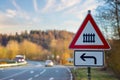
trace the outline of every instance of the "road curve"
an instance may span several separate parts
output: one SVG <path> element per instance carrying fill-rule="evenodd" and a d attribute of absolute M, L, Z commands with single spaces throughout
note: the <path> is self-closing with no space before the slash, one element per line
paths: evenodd
<path fill-rule="evenodd" d="M 67 67 L 61 66 L 45 67 L 43 66 L 43 62 L 42 64 L 39 62 L 28 62 L 30 63 L 26 66 L 20 67 L 4 68 L 6 69 L 0 68 L 0 80 L 72 80 L 72 76 L 70 71 Z"/>

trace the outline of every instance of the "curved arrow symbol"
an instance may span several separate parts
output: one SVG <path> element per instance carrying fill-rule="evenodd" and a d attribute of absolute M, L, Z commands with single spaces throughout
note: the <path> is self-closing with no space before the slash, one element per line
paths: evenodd
<path fill-rule="evenodd" d="M 96 57 L 92 56 L 86 56 L 85 57 L 86 53 L 84 53 L 79 57 L 84 61 L 86 61 L 85 58 L 90 58 L 94 59 L 94 64 L 97 64 L 97 60 Z"/>

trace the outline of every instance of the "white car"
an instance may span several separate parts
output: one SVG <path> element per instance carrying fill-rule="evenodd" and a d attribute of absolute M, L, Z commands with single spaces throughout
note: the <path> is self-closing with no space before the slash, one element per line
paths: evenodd
<path fill-rule="evenodd" d="M 54 64 L 52 60 L 46 60 L 45 63 L 45 67 L 52 67 Z"/>
<path fill-rule="evenodd" d="M 15 60 L 15 61 L 20 63 L 21 62 L 25 62 L 25 56 L 23 55 L 16 55 Z"/>

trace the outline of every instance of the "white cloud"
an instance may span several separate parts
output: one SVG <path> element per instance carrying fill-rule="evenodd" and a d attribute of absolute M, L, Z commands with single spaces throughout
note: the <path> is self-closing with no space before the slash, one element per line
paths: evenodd
<path fill-rule="evenodd" d="M 16 10 L 8 9 L 7 8 L 6 13 L 7 16 L 12 18 L 16 16 L 17 14 Z"/>
<path fill-rule="evenodd" d="M 78 14 L 82 13 L 84 14 L 87 10 L 93 10 L 97 7 L 99 3 L 98 3 L 94 0 L 89 0 L 85 1 L 81 0 L 59 0 L 61 1 L 55 0 L 46 0 L 46 5 L 45 6 L 42 10 L 42 12 L 46 13 L 51 12 L 55 12 L 62 11 L 67 13 L 68 12 L 75 14 L 79 15 L 77 14 L 80 13 Z"/>
<path fill-rule="evenodd" d="M 0 11 L 0 33 L 7 34 L 16 33 L 14 32 L 20 31 L 20 27 L 21 27 L 18 21 L 12 16 L 13 17 L 9 16 L 8 15 L 7 11 L 6 13 Z M 9 11 L 8 10 L 8 12 L 9 12 Z M 10 12 L 11 12 L 11 11 L 10 10 Z"/>
<path fill-rule="evenodd" d="M 56 12 L 57 11 L 61 11 L 65 9 L 67 9 L 76 5 L 80 3 L 80 0 L 60 0 L 58 3 L 58 0 L 47 0 L 46 4 L 42 11 L 43 12 L 47 12 L 51 11 Z"/>
<path fill-rule="evenodd" d="M 91 13 L 94 14 L 95 9 L 98 7 L 99 3 L 98 3 L 94 0 L 90 0 L 84 3 L 84 4 L 80 6 L 80 9 L 78 13 L 77 12 L 77 17 L 81 18 L 82 19 L 84 15 L 85 17 L 85 14 L 89 13 L 86 11 L 91 10 Z M 82 16 L 80 16 L 81 13 Z"/>
<path fill-rule="evenodd" d="M 94 0 L 89 0 L 87 1 L 81 2 L 81 4 L 73 7 L 69 9 L 64 12 L 65 15 L 69 14 L 73 15 L 77 18 L 81 20 L 83 20 L 83 19 L 87 13 L 88 10 L 91 10 L 91 13 L 94 13 L 95 10 L 99 4 L 100 3 L 98 3 Z"/>
<path fill-rule="evenodd" d="M 12 18 L 20 18 L 26 20 L 30 20 L 31 17 L 30 16 L 27 12 L 19 10 L 18 11 L 10 9 L 8 9 L 7 8 L 6 13 L 4 13 L 7 17 Z"/>
<path fill-rule="evenodd" d="M 48 12 L 54 9 L 56 1 L 57 0 L 46 0 L 47 2 L 45 6 L 42 11 L 43 12 Z"/>
<path fill-rule="evenodd" d="M 20 14 L 16 13 L 16 16 L 12 17 L 14 16 L 11 17 L 11 16 L 8 16 L 8 12 L 9 14 L 10 15 L 12 14 L 13 16 L 14 10 L 8 9 L 7 8 L 6 12 L 4 12 L 0 11 L 0 33 L 8 33 L 6 34 L 13 33 L 14 34 L 16 32 L 20 32 L 25 30 L 29 30 L 29 26 L 30 27 L 34 28 L 36 25 L 36 24 L 38 24 L 40 20 L 38 17 L 32 18 L 31 20 L 25 20 L 30 17 L 27 17 L 28 16 L 25 14 L 23 12 L 22 14 L 24 14 L 24 16 L 25 18 L 25 15 L 26 15 L 26 18 L 26 19 L 24 18 L 20 18 L 22 17 L 18 16 L 22 13 L 20 13 Z M 40 25 L 37 25 L 37 27 L 38 26 Z"/>
<path fill-rule="evenodd" d="M 22 9 L 21 8 L 16 2 L 15 0 L 11 0 L 11 1 L 13 5 L 16 9 L 17 15 L 17 17 L 27 20 L 31 19 L 30 18 L 30 17 L 28 13 Z"/>
<path fill-rule="evenodd" d="M 6 12 L 2 12 L 0 11 L 0 30 L 2 30 L 4 29 L 1 29 L 1 25 L 3 27 L 5 27 L 10 30 L 11 29 L 18 29 L 22 30 L 27 28 L 25 27 L 29 27 L 29 29 L 32 29 L 36 27 L 38 30 L 38 26 L 41 29 L 40 25 L 44 26 L 44 25 L 46 26 L 41 28 L 45 29 L 43 28 L 47 29 L 49 25 L 50 30 L 51 28 L 56 28 L 57 30 L 57 28 L 69 30 L 71 31 L 74 30 L 73 32 L 75 32 L 77 30 L 81 23 L 80 21 L 84 21 L 83 20 L 85 17 L 85 13 L 86 15 L 88 10 L 92 10 L 92 14 L 93 12 L 98 5 L 100 3 L 96 3 L 95 0 L 86 0 L 88 1 L 84 0 L 85 1 L 81 0 L 44 0 L 46 1 L 46 5 L 45 3 L 43 10 L 42 8 L 42 13 L 40 12 L 39 7 L 42 7 L 37 4 L 37 0 L 33 0 L 33 4 L 34 10 L 36 13 L 35 12 L 33 16 L 33 11 L 32 13 L 28 12 L 23 9 L 22 8 L 20 4 L 15 1 L 17 0 L 11 0 L 12 5 L 16 8 L 14 10 L 9 8 L 10 9 L 6 9 Z M 50 26 L 49 22 L 47 23 L 49 24 L 43 24 L 45 23 L 44 21 L 49 21 L 47 20 L 46 20 L 47 18 L 47 17 L 51 16 L 51 13 L 56 15 L 52 17 L 54 18 L 49 20 L 53 20 L 55 21 L 51 21 L 53 22 L 56 21 L 56 16 L 58 15 L 59 15 L 58 19 L 59 23 L 52 24 L 52 26 Z M 61 21 L 59 20 L 64 20 L 60 18 L 65 18 L 65 21 Z M 70 16 L 74 17 L 73 19 L 69 17 L 72 17 Z M 50 13 L 48 14 L 43 14 L 45 13 Z M 59 25 L 58 24 L 62 23 L 63 24 Z M 68 20 L 68 19 L 72 19 L 73 20 Z M 58 12 L 57 15 L 56 14 L 56 12 Z M 55 27 L 51 27 L 54 26 L 55 25 Z M 59 13 L 60 11 L 60 15 Z M 55 18 L 55 20 L 53 19 Z M 76 19 L 77 18 L 79 19 Z M 57 27 L 58 26 L 60 27 Z M 11 31 L 12 33 L 12 30 Z"/>
<path fill-rule="evenodd" d="M 39 17 L 34 17 L 32 20 L 33 23 L 39 23 L 43 20 Z"/>
<path fill-rule="evenodd" d="M 39 11 L 37 3 L 37 0 L 33 0 L 34 9 L 36 12 L 40 12 Z"/>
<path fill-rule="evenodd" d="M 68 8 L 69 8 L 76 5 L 80 3 L 80 0 L 61 0 L 61 3 L 57 5 L 59 6 L 56 6 L 56 11 L 60 11 L 65 9 Z"/>
<path fill-rule="evenodd" d="M 16 17 L 13 17 L 13 14 L 11 15 L 11 13 L 10 14 L 8 14 L 8 12 L 5 13 L 0 11 L 0 25 L 5 25 L 3 27 L 5 27 L 7 24 L 8 26 L 18 25 L 19 22 L 18 20 L 16 20 Z M 12 10 L 10 10 L 10 13 Z M 16 14 L 14 14 L 15 16 Z M 9 16 L 8 16 L 9 15 Z"/>
<path fill-rule="evenodd" d="M 63 13 L 69 13 L 69 12 L 75 15 L 77 15 L 77 17 L 81 18 L 83 16 L 79 16 L 80 12 L 81 13 L 84 15 L 87 10 L 93 10 L 97 7 L 99 3 L 98 3 L 94 0 L 83 0 L 85 1 L 81 0 L 59 0 L 61 1 L 55 0 L 46 0 L 46 4 L 42 10 L 43 14 L 44 13 L 54 12 L 52 13 L 56 12 L 63 11 Z"/>
<path fill-rule="evenodd" d="M 26 20 L 30 20 L 31 18 L 29 14 L 27 12 L 23 11 L 19 11 L 18 16 L 23 19 Z"/>
<path fill-rule="evenodd" d="M 12 2 L 12 3 L 17 10 L 21 10 L 20 6 L 17 4 L 15 0 L 11 0 Z"/>

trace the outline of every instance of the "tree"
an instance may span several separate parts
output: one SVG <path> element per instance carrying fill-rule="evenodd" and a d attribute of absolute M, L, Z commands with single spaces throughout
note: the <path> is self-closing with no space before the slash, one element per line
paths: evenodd
<path fill-rule="evenodd" d="M 37 45 L 37 44 L 34 43 L 27 40 L 25 40 L 21 43 L 20 44 L 20 54 L 26 55 L 25 56 L 29 59 L 35 59 L 39 57 L 41 55 L 39 55 L 41 51 L 42 53 L 42 47 Z"/>
<path fill-rule="evenodd" d="M 62 52 L 59 51 L 60 49 L 59 50 L 60 46 L 60 44 L 58 49 L 58 46 L 57 42 L 59 42 L 55 39 L 52 39 L 54 40 L 51 40 L 50 45 L 50 49 L 51 55 L 54 60 L 56 60 L 56 56 L 60 54 Z"/>
<path fill-rule="evenodd" d="M 108 35 L 113 35 L 108 37 L 112 37 L 115 38 L 120 39 L 120 1 L 118 0 L 103 0 L 104 4 L 104 5 L 98 7 L 96 11 L 97 11 L 96 17 L 97 15 L 97 20 L 96 20 L 101 27 L 104 28 L 104 32 L 106 33 L 106 30 Z"/>
<path fill-rule="evenodd" d="M 57 61 L 58 61 L 58 58 L 57 58 L 59 55 L 59 59 L 62 64 L 66 64 L 67 63 L 67 59 L 73 56 L 72 55 L 71 53 L 72 53 L 70 49 L 69 51 L 68 45 L 69 47 L 70 40 L 68 39 L 60 39 L 56 40 L 58 39 L 54 39 L 52 41 L 51 39 L 50 48 L 51 55 L 52 55 L 54 60 Z"/>
<path fill-rule="evenodd" d="M 109 41 L 111 45 L 112 49 L 109 51 L 105 51 L 106 67 L 111 69 L 117 74 L 115 75 L 119 77 L 120 73 L 120 64 L 119 66 L 120 57 L 119 59 L 120 55 L 119 52 L 120 54 L 119 48 L 120 50 L 120 0 L 104 0 L 105 4 L 99 7 L 98 7 L 97 11 L 98 11 L 97 15 L 98 21 L 106 30 L 104 31 L 109 31 L 106 33 L 113 33 L 112 38 L 115 38 L 111 40 L 109 40 Z M 111 31 L 108 29 L 111 28 Z"/>
<path fill-rule="evenodd" d="M 7 49 L 5 47 L 1 46 L 0 47 L 0 59 L 7 59 Z"/>
<path fill-rule="evenodd" d="M 9 59 L 14 59 L 15 57 L 19 52 L 19 45 L 17 41 L 12 40 L 10 41 L 9 41 L 6 48 L 7 48 L 8 52 L 7 54 Z"/>
<path fill-rule="evenodd" d="M 70 54 L 68 53 L 63 53 L 61 56 L 61 63 L 63 64 L 67 64 L 68 62 L 69 57 L 70 59 Z"/>

